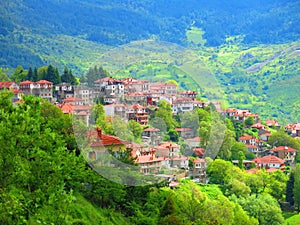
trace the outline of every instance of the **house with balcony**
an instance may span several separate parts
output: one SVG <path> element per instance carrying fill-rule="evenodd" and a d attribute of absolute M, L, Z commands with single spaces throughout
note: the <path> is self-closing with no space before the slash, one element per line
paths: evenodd
<path fill-rule="evenodd" d="M 74 97 L 74 86 L 69 83 L 62 83 L 55 85 L 55 86 L 53 95 L 57 102 L 62 103 L 62 100 L 68 98 Z"/>
<path fill-rule="evenodd" d="M 142 139 L 144 144 L 155 146 L 155 145 L 159 145 L 161 143 L 160 130 L 156 128 L 149 127 L 149 128 L 144 129 L 142 135 Z"/>
<path fill-rule="evenodd" d="M 271 150 L 270 153 L 283 160 L 285 160 L 285 161 L 287 165 L 292 165 L 290 164 L 294 163 L 295 158 L 296 154 L 296 149 L 286 146 L 278 146 L 280 147 L 276 147 Z"/>
<path fill-rule="evenodd" d="M 50 101 L 52 101 L 53 97 L 53 93 L 52 89 L 53 87 L 53 83 L 45 80 L 41 80 L 36 82 L 28 81 L 28 80 L 19 83 L 19 88 L 24 94 L 25 95 L 32 95 L 46 99 Z"/>
<path fill-rule="evenodd" d="M 95 96 L 99 97 L 100 98 L 104 98 L 104 102 L 107 104 L 118 103 L 124 99 L 124 85 L 122 81 L 113 78 L 107 77 L 95 81 L 94 84 L 94 88 Z"/>
<path fill-rule="evenodd" d="M 193 102 L 193 100 L 189 98 L 178 98 L 174 100 L 173 99 L 172 106 L 172 113 L 174 114 L 178 114 L 182 112 L 186 112 L 193 111 L 194 107 Z"/>
<path fill-rule="evenodd" d="M 126 106 L 125 112 L 126 114 L 126 118 L 129 120 L 133 120 L 137 122 L 143 126 L 147 126 L 148 124 L 148 114 L 145 107 L 138 104 L 133 104 L 135 105 L 130 105 Z"/>

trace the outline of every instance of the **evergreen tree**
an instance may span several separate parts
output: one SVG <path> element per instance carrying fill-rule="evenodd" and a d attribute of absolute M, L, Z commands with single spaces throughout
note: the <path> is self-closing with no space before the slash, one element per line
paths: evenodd
<path fill-rule="evenodd" d="M 46 76 L 45 75 L 45 80 L 52 82 L 54 83 L 52 84 L 57 84 L 61 82 L 61 79 L 57 68 L 55 68 L 51 65 L 49 65 L 47 69 Z"/>
<path fill-rule="evenodd" d="M 33 72 L 32 81 L 36 82 L 37 80 L 38 82 L 38 71 L 36 67 L 35 67 Z"/>
<path fill-rule="evenodd" d="M 290 203 L 291 206 L 295 205 L 294 204 L 294 196 L 293 192 L 294 186 L 294 172 L 291 172 L 290 175 L 288 182 L 287 180 L 286 193 L 286 201 Z"/>
<path fill-rule="evenodd" d="M 32 81 L 33 81 L 33 71 L 31 67 L 30 67 L 28 71 L 26 79 Z"/>

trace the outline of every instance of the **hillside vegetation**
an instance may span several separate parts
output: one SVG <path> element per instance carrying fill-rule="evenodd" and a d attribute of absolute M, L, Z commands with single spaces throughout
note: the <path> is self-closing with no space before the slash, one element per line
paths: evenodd
<path fill-rule="evenodd" d="M 176 80 L 182 89 L 197 90 L 202 98 L 210 100 L 221 100 L 228 106 L 250 109 L 261 114 L 263 118 L 275 117 L 284 122 L 299 121 L 299 43 L 300 31 L 298 10 L 300 6 L 299 1 L 291 0 L 283 2 L 279 0 L 271 1 L 266 0 L 226 1 L 213 0 L 208 2 L 203 0 L 175 1 L 162 0 L 158 1 L 144 0 L 140 1 L 120 0 L 105 1 L 101 0 L 82 1 L 54 0 L 43 2 L 35 0 L 13 1 L 4 0 L 0 12 L 0 66 L 9 74 L 20 64 L 26 69 L 52 64 L 61 71 L 66 67 L 70 68 L 76 76 L 81 77 L 91 65 L 96 64 L 116 73 L 117 77 L 133 76 L 139 78 L 155 80 Z M 164 42 L 164 46 L 157 45 L 152 41 Z"/>

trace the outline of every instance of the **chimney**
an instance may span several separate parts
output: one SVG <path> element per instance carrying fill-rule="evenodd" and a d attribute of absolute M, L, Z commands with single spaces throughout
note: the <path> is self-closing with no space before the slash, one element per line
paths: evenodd
<path fill-rule="evenodd" d="M 102 136 L 102 129 L 98 127 L 96 128 L 98 135 L 98 136 L 101 140 Z"/>

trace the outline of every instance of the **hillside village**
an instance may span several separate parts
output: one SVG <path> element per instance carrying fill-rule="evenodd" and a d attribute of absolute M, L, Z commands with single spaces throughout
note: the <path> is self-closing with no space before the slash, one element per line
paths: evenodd
<path fill-rule="evenodd" d="M 94 128 L 87 135 L 90 139 L 89 145 L 91 149 L 86 156 L 94 161 L 110 148 L 114 151 L 130 150 L 131 156 L 140 167 L 141 172 L 145 174 L 165 174 L 176 180 L 171 174 L 175 174 L 181 177 L 190 177 L 200 182 L 207 182 L 206 175 L 206 149 L 200 144 L 201 138 L 198 131 L 188 127 L 175 127 L 176 131 L 180 141 L 163 140 L 161 130 L 150 125 L 149 119 L 162 100 L 171 105 L 172 115 L 175 117 L 182 113 L 191 112 L 197 108 L 214 107 L 216 111 L 226 118 L 229 118 L 237 124 L 246 122 L 247 129 L 255 130 L 258 135 L 253 136 L 243 132 L 236 140 L 245 144 L 249 151 L 254 154 L 255 158 L 250 160 L 242 160 L 247 172 L 254 173 L 259 169 L 265 168 L 268 173 L 277 170 L 283 170 L 294 163 L 296 154 L 299 149 L 295 149 L 290 146 L 270 146 L 267 142 L 272 135 L 272 131 L 284 128 L 286 133 L 295 138 L 300 138 L 300 123 L 281 125 L 275 120 L 260 121 L 259 115 L 246 109 L 242 110 L 232 108 L 222 109 L 220 102 L 206 102 L 199 100 L 196 91 L 179 91 L 176 84 L 165 82 L 152 82 L 148 80 L 137 80 L 133 78 L 119 80 L 109 77 L 95 80 L 93 88 L 82 85 L 72 85 L 68 83 L 61 83 L 54 86 L 52 82 L 41 80 L 36 82 L 24 81 L 19 83 L 11 82 L 0 82 L 0 89 L 10 89 L 14 94 L 13 99 L 15 103 L 22 101 L 22 95 L 32 95 L 46 99 L 61 109 L 63 113 L 76 115 L 83 120 L 86 126 L 90 126 L 93 106 L 95 101 L 100 103 L 104 106 L 106 119 L 118 116 L 126 121 L 133 120 L 139 123 L 143 128 L 140 144 L 122 140 L 118 137 L 104 133 L 100 127 Z M 233 160 L 233 164 L 239 164 L 239 160 Z M 187 155 L 182 154 L 191 152 Z"/>

